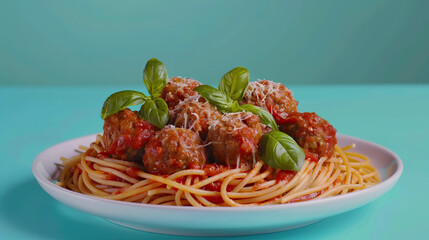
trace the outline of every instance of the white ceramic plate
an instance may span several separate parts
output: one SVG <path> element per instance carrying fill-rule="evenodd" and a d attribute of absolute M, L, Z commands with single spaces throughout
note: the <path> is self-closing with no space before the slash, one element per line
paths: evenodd
<path fill-rule="evenodd" d="M 379 145 L 353 137 L 342 135 L 337 135 L 339 145 L 343 146 L 356 143 L 356 151 L 367 155 L 381 174 L 382 182 L 372 187 L 363 190 L 329 198 L 304 202 L 270 206 L 235 208 L 222 207 L 218 208 L 203 208 L 149 205 L 136 203 L 130 203 L 104 199 L 83 195 L 60 187 L 51 182 L 59 176 L 58 166 L 60 156 L 69 157 L 76 155 L 75 150 L 79 144 L 87 146 L 96 139 L 94 134 L 61 143 L 46 150 L 36 157 L 32 167 L 33 173 L 41 187 L 49 194 L 59 201 L 74 208 L 106 219 L 117 224 L 145 231 L 168 234 L 196 236 L 211 236 L 244 235 L 276 232 L 301 227 L 334 215 L 357 208 L 374 200 L 390 190 L 398 180 L 403 170 L 403 164 L 399 157 L 391 151 Z"/>

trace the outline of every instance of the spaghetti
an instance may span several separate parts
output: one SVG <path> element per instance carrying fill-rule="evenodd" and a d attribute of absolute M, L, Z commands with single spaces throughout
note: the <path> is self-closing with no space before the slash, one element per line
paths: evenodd
<path fill-rule="evenodd" d="M 142 166 L 133 162 L 99 156 L 103 151 L 103 137 L 99 134 L 96 141 L 82 153 L 69 159 L 62 158 L 64 168 L 56 184 L 73 191 L 88 195 L 107 199 L 150 204 L 204 207 L 212 207 L 227 206 L 238 207 L 288 203 L 329 197 L 359 190 L 377 184 L 380 180 L 376 168 L 370 164 L 368 157 L 359 153 L 348 151 L 356 147 L 352 145 L 341 148 L 336 144 L 334 155 L 330 158 L 323 157 L 316 161 L 306 160 L 300 171 L 296 172 L 273 169 L 261 161 L 256 162 L 251 169 L 244 167 L 230 168 L 218 166 L 216 172 L 209 168 L 216 168 L 212 165 L 206 165 L 201 169 L 191 169 L 183 170 L 167 176 L 155 175 L 144 172 Z"/>

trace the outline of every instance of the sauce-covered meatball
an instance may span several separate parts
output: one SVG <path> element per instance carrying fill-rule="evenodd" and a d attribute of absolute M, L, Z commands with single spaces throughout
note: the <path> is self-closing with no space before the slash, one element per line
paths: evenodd
<path fill-rule="evenodd" d="M 150 139 L 145 148 L 145 153 L 143 156 L 143 163 L 148 172 L 154 174 L 161 174 L 163 175 L 172 174 L 179 171 L 187 169 L 200 168 L 206 163 L 206 156 L 204 146 L 198 134 L 188 129 L 180 128 L 176 128 L 173 126 L 167 126 L 159 131 Z"/>
<path fill-rule="evenodd" d="M 174 124 L 176 127 L 180 127 L 190 129 L 198 133 L 202 139 L 206 139 L 208 132 L 209 126 L 222 117 L 222 114 L 214 107 L 210 104 L 203 98 L 200 97 L 199 99 L 189 98 L 182 102 L 177 105 L 174 111 L 174 118 L 175 116 Z"/>
<path fill-rule="evenodd" d="M 103 127 L 104 132 L 103 135 L 105 147 L 105 152 L 108 154 L 112 154 L 119 157 L 124 160 L 135 161 L 139 161 L 143 154 L 145 145 L 150 137 L 154 134 L 157 129 L 157 127 L 140 118 L 135 111 L 131 111 L 129 108 L 116 113 L 106 118 Z"/>
<path fill-rule="evenodd" d="M 323 156 L 330 157 L 334 154 L 334 147 L 337 142 L 336 135 L 336 129 L 324 119 L 320 117 L 315 113 L 311 113 L 307 112 L 303 113 L 294 112 L 289 114 L 284 123 L 280 125 L 280 130 L 291 136 L 300 146 L 306 150 L 306 156 L 310 155 L 313 160 L 317 160 Z"/>
<path fill-rule="evenodd" d="M 198 86 L 202 84 L 197 81 L 190 78 L 172 77 L 168 82 L 166 86 L 163 90 L 161 94 L 161 98 L 165 100 L 170 110 L 175 108 L 177 104 L 182 101 L 189 97 L 198 95 L 198 93 L 192 90 Z"/>
<path fill-rule="evenodd" d="M 287 117 L 288 113 L 297 111 L 297 107 L 298 103 L 294 98 L 291 90 L 290 90 L 280 83 L 276 83 L 268 80 L 261 80 L 254 82 L 250 82 L 247 90 L 244 95 L 243 100 L 239 103 L 244 104 L 252 104 L 259 107 L 263 108 L 271 113 L 275 119 L 278 124 L 282 124 Z"/>
<path fill-rule="evenodd" d="M 229 166 L 246 165 L 253 165 L 256 161 L 258 145 L 263 134 L 263 127 L 258 116 L 250 113 L 242 112 L 237 113 L 231 113 L 223 115 L 218 121 L 209 127 L 207 142 L 210 143 L 209 147 L 212 151 L 213 156 L 217 162 L 217 163 Z"/>

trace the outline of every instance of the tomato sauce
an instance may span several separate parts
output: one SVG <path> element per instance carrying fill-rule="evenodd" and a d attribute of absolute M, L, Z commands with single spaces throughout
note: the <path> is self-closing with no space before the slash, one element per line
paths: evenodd
<path fill-rule="evenodd" d="M 203 167 L 199 166 L 201 165 L 195 162 L 191 162 L 190 164 L 189 162 L 189 169 L 200 169 Z"/>
<path fill-rule="evenodd" d="M 285 116 L 287 116 L 287 114 L 285 114 L 276 110 L 275 107 L 274 109 L 270 103 L 267 103 L 266 106 L 268 110 L 269 110 L 277 124 L 283 124 L 287 121 L 286 120 Z"/>
<path fill-rule="evenodd" d="M 225 171 L 229 170 L 229 168 L 227 166 L 219 165 L 215 163 L 211 164 L 208 164 L 204 165 L 202 169 L 205 171 L 206 175 L 211 176 L 209 177 L 216 175 Z"/>
<path fill-rule="evenodd" d="M 184 177 L 180 177 L 174 180 L 176 181 L 176 182 L 181 184 L 184 185 L 185 183 L 185 178 Z"/>
<path fill-rule="evenodd" d="M 222 182 L 220 181 L 216 181 L 214 182 L 213 182 L 204 186 L 203 188 L 204 190 L 220 192 L 221 190 Z M 212 203 L 217 204 L 223 203 L 224 201 L 222 197 L 220 196 L 204 196 L 204 198 Z M 227 188 L 227 192 L 231 192 L 234 188 L 236 186 L 228 185 Z"/>
<path fill-rule="evenodd" d="M 118 139 L 114 141 L 110 147 L 111 148 L 106 149 L 106 152 L 110 154 L 113 154 L 119 156 L 123 155 L 128 148 L 130 148 L 132 142 L 131 141 L 131 136 L 128 134 L 122 134 L 124 135 L 120 135 Z"/>
<path fill-rule="evenodd" d="M 305 155 L 305 159 L 311 161 L 317 162 L 319 159 L 318 155 L 314 153 L 309 151 L 310 150 L 304 149 Z"/>
<path fill-rule="evenodd" d="M 297 172 L 296 171 L 286 170 L 282 170 L 277 173 L 276 178 L 277 182 L 284 181 L 288 182 L 292 180 L 295 176 Z"/>

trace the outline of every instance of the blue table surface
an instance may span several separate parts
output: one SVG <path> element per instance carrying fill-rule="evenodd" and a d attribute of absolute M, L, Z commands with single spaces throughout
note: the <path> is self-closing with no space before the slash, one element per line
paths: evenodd
<path fill-rule="evenodd" d="M 321 221 L 315 224 L 295 230 L 269 234 L 237 237 L 239 239 L 282 239 L 286 238 L 301 239 L 420 239 L 427 236 L 429 209 L 427 205 L 429 198 L 426 175 L 429 168 L 427 156 L 429 129 L 429 85 L 331 85 L 329 86 L 290 86 L 299 102 L 299 111 L 313 111 L 325 118 L 341 133 L 354 136 L 378 143 L 392 150 L 400 156 L 404 163 L 403 175 L 391 191 L 369 204 L 359 208 Z M 77 137 L 102 131 L 102 121 L 99 114 L 103 101 L 112 92 L 125 89 L 142 89 L 142 86 L 106 86 L 72 87 L 0 87 L 0 96 L 2 108 L 0 112 L 0 151 L 3 157 L 0 173 L 0 239 L 74 239 L 78 238 L 101 239 L 188 239 L 188 237 L 157 234 L 128 229 L 111 223 L 101 218 L 77 211 L 54 200 L 39 187 L 31 171 L 32 160 L 43 150 L 55 144 Z"/>

